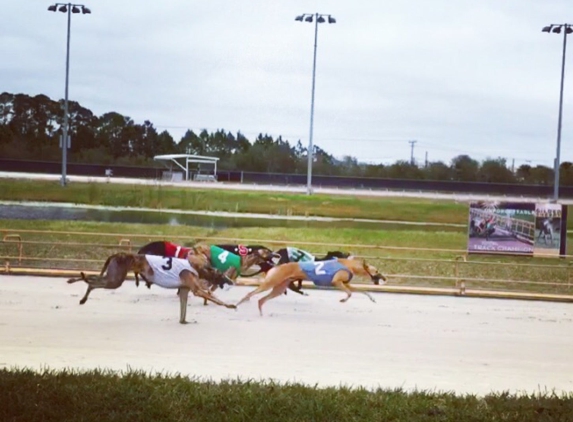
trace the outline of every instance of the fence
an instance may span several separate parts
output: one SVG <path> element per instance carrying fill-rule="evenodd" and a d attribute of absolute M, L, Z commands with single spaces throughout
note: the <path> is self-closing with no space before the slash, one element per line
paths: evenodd
<path fill-rule="evenodd" d="M 424 248 L 353 244 L 335 245 L 325 243 L 259 239 L 241 239 L 224 237 L 207 237 L 196 239 L 171 237 L 173 241 L 184 243 L 190 240 L 194 243 L 200 241 L 216 244 L 221 243 L 265 244 L 274 249 L 289 245 L 303 248 L 318 256 L 334 249 L 349 251 L 377 266 L 389 278 L 389 284 L 378 289 L 368 286 L 374 290 L 476 296 L 511 297 L 518 298 L 573 301 L 573 267 L 568 259 L 548 258 L 499 257 L 493 258 L 468 256 L 465 250 Z M 44 274 L 73 275 L 80 271 L 99 271 L 107 256 L 118 251 L 135 252 L 146 243 L 153 240 L 161 240 L 165 236 L 129 234 L 0 229 L 2 240 L 0 244 L 0 260 L 5 263 L 0 269 L 1 274 Z M 241 279 L 244 284 L 257 283 L 252 279 Z"/>
<path fill-rule="evenodd" d="M 317 187 L 366 189 L 433 192 L 468 193 L 478 194 L 505 195 L 509 192 L 515 196 L 545 197 L 550 198 L 553 193 L 553 184 L 537 185 L 478 182 L 418 180 L 359 177 L 328 176 L 316 174 L 313 177 L 313 185 Z M 112 169 L 114 177 L 124 177 L 161 179 L 164 168 L 68 163 L 68 174 L 83 176 L 104 176 L 107 169 Z M 296 174 L 266 173 L 218 170 L 217 175 L 218 181 L 226 182 L 287 185 L 306 185 L 306 173 Z M 57 174 L 61 173 L 61 163 L 55 162 L 0 159 L 0 171 Z M 559 185 L 559 198 L 573 198 L 573 186 Z"/>

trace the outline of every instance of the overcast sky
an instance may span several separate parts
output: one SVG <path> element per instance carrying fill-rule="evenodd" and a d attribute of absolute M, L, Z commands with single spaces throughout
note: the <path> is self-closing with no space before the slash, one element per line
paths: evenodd
<path fill-rule="evenodd" d="M 336 18 L 337 24 L 318 24 L 314 143 L 338 157 L 352 155 L 364 162 L 387 163 L 410 158 L 410 140 L 416 140 L 414 155 L 419 162 L 441 160 L 449 163 L 452 157 L 464 153 L 478 159 L 504 157 L 510 162 L 552 165 L 555 154 L 563 35 L 542 33 L 540 28 L 551 23 L 573 23 L 571 1 L 562 0 L 425 0 L 363 1 L 183 0 L 145 1 L 91 0 L 86 3 L 92 15 L 72 14 L 70 73 L 70 98 L 99 115 L 112 110 L 131 117 L 139 124 L 148 119 L 161 130 L 167 129 L 178 141 L 186 129 L 240 131 L 252 141 L 260 132 L 307 145 L 309 137 L 314 24 L 295 22 L 294 17 L 302 13 L 326 13 Z M 0 91 L 33 95 L 43 93 L 56 100 L 64 97 L 66 32 L 66 14 L 46 11 L 51 3 L 41 0 L 15 0 L 2 3 L 0 42 Z M 573 50 L 567 58 L 562 138 L 562 160 L 573 160 Z"/>

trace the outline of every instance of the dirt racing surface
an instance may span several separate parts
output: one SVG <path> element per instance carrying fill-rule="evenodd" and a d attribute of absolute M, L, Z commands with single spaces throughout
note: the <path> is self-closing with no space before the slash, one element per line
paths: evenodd
<path fill-rule="evenodd" d="M 336 385 L 451 391 L 484 395 L 492 391 L 533 392 L 542 390 L 573 391 L 573 304 L 375 293 L 376 304 L 358 292 L 345 304 L 338 302 L 345 294 L 337 291 L 308 290 L 308 298 L 291 292 L 267 303 L 264 317 L 259 317 L 257 305 L 258 296 L 235 311 L 211 304 L 205 307 L 198 298 L 190 298 L 187 317 L 197 323 L 182 325 L 178 323 L 179 301 L 175 291 L 126 283 L 117 291 L 95 290 L 85 305 L 78 304 L 86 286 L 82 281 L 69 286 L 62 278 L 0 276 L 0 367 L 105 368 L 124 370 L 129 367 L 151 371 L 178 373 L 204 378 L 274 379 L 282 382 L 295 381 L 321 386 Z M 234 287 L 227 291 L 217 291 L 218 298 L 234 304 L 253 287 Z"/>

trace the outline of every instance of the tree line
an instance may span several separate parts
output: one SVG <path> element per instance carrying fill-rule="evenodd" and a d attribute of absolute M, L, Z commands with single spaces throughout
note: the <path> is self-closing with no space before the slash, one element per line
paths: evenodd
<path fill-rule="evenodd" d="M 69 101 L 69 130 L 72 140 L 69 156 L 69 162 L 79 163 L 145 166 L 157 166 L 153 159 L 155 155 L 184 153 L 219 157 L 220 170 L 280 173 L 292 173 L 305 174 L 307 169 L 307 150 L 299 139 L 295 142 L 261 133 L 252 141 L 246 138 L 240 131 L 235 133 L 221 129 L 214 132 L 203 130 L 199 133 L 189 130 L 176 142 L 167 130 L 159 131 L 149 120 L 139 123 L 117 112 L 108 112 L 98 116 L 75 101 Z M 405 179 L 472 181 L 507 183 L 552 184 L 554 175 L 551 167 L 523 165 L 512 172 L 504 158 L 489 158 L 480 162 L 467 155 L 459 155 L 447 163 L 436 161 L 420 166 L 405 160 L 399 160 L 390 165 L 361 163 L 349 155 L 339 160 L 315 144 L 313 174 L 326 175 Z M 0 96 L 0 158 L 48 161 L 60 161 L 59 138 L 63 121 L 63 100 L 55 101 L 44 95 L 13 94 L 4 92 Z M 563 162 L 560 169 L 561 185 L 573 185 L 573 163 Z"/>

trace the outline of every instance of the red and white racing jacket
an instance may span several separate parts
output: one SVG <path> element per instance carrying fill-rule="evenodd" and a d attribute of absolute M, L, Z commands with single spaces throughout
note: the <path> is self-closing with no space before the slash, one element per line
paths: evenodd
<path fill-rule="evenodd" d="M 165 256 L 169 257 L 173 257 L 177 258 L 186 259 L 191 248 L 182 247 L 182 246 L 169 242 L 165 242 Z"/>

